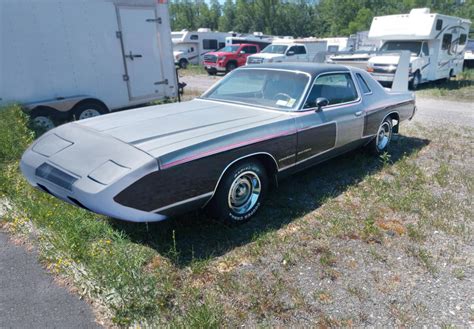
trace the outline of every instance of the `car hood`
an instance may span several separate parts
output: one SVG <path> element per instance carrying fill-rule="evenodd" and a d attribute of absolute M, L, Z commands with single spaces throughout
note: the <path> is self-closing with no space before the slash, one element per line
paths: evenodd
<path fill-rule="evenodd" d="M 251 107 L 229 104 L 199 99 L 192 101 L 155 106 L 119 112 L 76 122 L 77 124 L 113 137 L 131 145 L 157 158 L 165 154 L 200 143 L 201 143 L 246 129 L 250 129 L 264 123 L 269 123 L 285 116 L 285 113 L 271 110 L 255 109 Z"/>
<path fill-rule="evenodd" d="M 227 56 L 235 54 L 236 53 L 230 52 L 208 52 L 210 53 L 206 53 L 206 55 L 210 55 L 219 56 L 217 57 L 222 56 Z"/>
<path fill-rule="evenodd" d="M 284 54 L 268 53 L 258 53 L 258 54 L 250 56 L 248 57 L 254 57 L 267 59 L 274 58 L 285 57 L 285 55 Z"/>
<path fill-rule="evenodd" d="M 380 56 L 375 56 L 369 59 L 369 63 L 374 64 L 388 64 L 397 65 L 399 61 L 399 55 L 378 55 Z M 410 56 L 410 61 L 411 63 L 415 61 L 418 57 L 414 56 Z"/>

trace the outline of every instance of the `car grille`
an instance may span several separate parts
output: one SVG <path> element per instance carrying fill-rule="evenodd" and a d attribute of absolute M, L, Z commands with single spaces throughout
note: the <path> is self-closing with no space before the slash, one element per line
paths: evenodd
<path fill-rule="evenodd" d="M 249 57 L 247 63 L 250 64 L 261 64 L 264 60 L 263 58 L 257 57 Z"/>
<path fill-rule="evenodd" d="M 373 66 L 373 72 L 376 73 L 393 73 L 396 71 L 397 67 L 397 65 L 391 64 L 378 64 Z"/>
<path fill-rule="evenodd" d="M 72 186 L 75 182 L 78 179 L 46 163 L 44 163 L 38 167 L 35 172 L 36 176 L 44 179 L 56 185 L 66 189 L 70 191 L 72 190 Z"/>
<path fill-rule="evenodd" d="M 216 63 L 217 61 L 217 56 L 213 55 L 204 55 L 204 61 L 207 62 Z"/>

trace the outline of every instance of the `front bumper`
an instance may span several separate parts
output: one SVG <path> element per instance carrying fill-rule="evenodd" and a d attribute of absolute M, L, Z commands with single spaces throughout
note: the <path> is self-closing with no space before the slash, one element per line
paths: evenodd
<path fill-rule="evenodd" d="M 369 72 L 374 78 L 376 80 L 380 82 L 393 82 L 395 75 L 395 73 L 381 73 Z M 409 76 L 409 80 L 410 82 L 413 78 L 413 76 L 411 73 Z"/>
<path fill-rule="evenodd" d="M 114 201 L 116 195 L 140 178 L 158 169 L 157 161 L 146 153 L 142 152 L 123 142 L 94 133 L 86 132 L 79 136 L 77 127 L 70 124 L 52 130 L 37 141 L 23 154 L 20 164 L 21 171 L 30 184 L 66 202 L 109 217 L 136 222 L 147 222 L 164 220 L 167 216 L 148 212 L 124 206 Z M 50 148 L 51 143 L 54 139 L 46 140 L 53 135 L 59 136 L 70 143 L 62 145 L 55 150 Z M 118 163 L 118 174 L 114 176 L 112 172 L 114 167 Z M 98 149 L 103 156 L 96 155 L 93 148 Z M 50 142 L 42 147 L 41 141 Z M 127 156 L 132 160 L 126 161 Z M 87 147 L 89 151 L 84 152 Z"/>
<path fill-rule="evenodd" d="M 227 70 L 225 66 L 221 66 L 215 63 L 208 63 L 204 62 L 204 67 L 206 71 L 211 72 L 224 72 Z"/>

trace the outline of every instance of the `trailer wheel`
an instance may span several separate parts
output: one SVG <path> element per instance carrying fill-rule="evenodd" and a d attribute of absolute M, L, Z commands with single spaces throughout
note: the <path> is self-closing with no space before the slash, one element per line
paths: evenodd
<path fill-rule="evenodd" d="M 87 102 L 82 102 L 78 104 L 73 108 L 72 112 L 75 120 L 80 120 L 90 118 L 104 114 L 108 113 L 108 111 L 106 107 L 100 103 L 99 102 L 89 101 L 85 101 Z"/>
<path fill-rule="evenodd" d="M 31 124 L 37 129 L 42 132 L 45 132 L 52 129 L 56 126 L 56 119 L 53 114 L 54 110 L 50 108 L 44 107 L 38 107 L 33 110 L 30 114 Z"/>
<path fill-rule="evenodd" d="M 183 69 L 186 69 L 188 65 L 188 61 L 185 59 L 180 59 L 179 63 L 179 67 Z"/>

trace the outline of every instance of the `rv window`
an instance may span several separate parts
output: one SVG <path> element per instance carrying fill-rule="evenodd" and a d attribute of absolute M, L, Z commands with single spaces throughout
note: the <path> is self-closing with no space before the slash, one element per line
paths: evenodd
<path fill-rule="evenodd" d="M 211 50 L 218 49 L 218 44 L 217 40 L 213 39 L 203 39 L 203 49 L 207 50 Z"/>
<path fill-rule="evenodd" d="M 442 30 L 443 22 L 443 20 L 442 19 L 438 19 L 436 23 L 436 30 L 438 31 Z"/>
<path fill-rule="evenodd" d="M 367 83 L 361 75 L 362 74 L 357 73 L 356 75 L 359 82 L 359 85 L 363 93 L 366 94 L 371 93 L 371 89 L 369 87 Z"/>
<path fill-rule="evenodd" d="M 423 44 L 422 51 L 425 56 L 429 56 L 429 48 L 427 43 L 425 41 Z"/>
<path fill-rule="evenodd" d="M 461 34 L 459 40 L 459 45 L 465 45 L 467 40 L 467 35 L 465 34 Z"/>
<path fill-rule="evenodd" d="M 315 105 L 317 98 L 322 97 L 329 99 L 329 105 L 332 105 L 350 102 L 356 100 L 358 96 L 354 83 L 351 77 L 350 73 L 335 73 L 333 74 L 326 74 L 318 77 L 313 86 L 304 106 L 304 108 L 310 108 L 315 107 Z"/>
<path fill-rule="evenodd" d="M 445 34 L 443 35 L 442 46 L 442 50 L 449 50 L 451 45 L 452 39 L 452 34 Z"/>
<path fill-rule="evenodd" d="M 198 40 L 199 38 L 199 36 L 197 35 L 191 35 L 190 39 L 193 40 Z"/>

